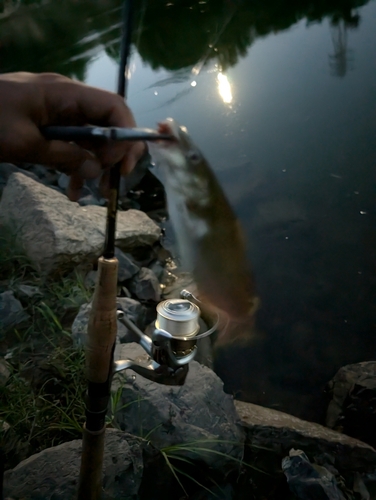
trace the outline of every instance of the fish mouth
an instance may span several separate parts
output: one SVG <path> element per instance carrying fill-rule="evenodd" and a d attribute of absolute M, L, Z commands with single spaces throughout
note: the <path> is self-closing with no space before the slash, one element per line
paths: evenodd
<path fill-rule="evenodd" d="M 168 139 L 163 138 L 148 142 L 148 150 L 152 157 L 153 161 L 156 165 L 163 163 L 171 157 L 179 149 L 180 143 L 180 126 L 172 117 L 157 123 L 157 133 L 168 137 Z M 166 165 L 169 165 L 168 160 Z"/>
<path fill-rule="evenodd" d="M 157 129 L 158 133 L 166 135 L 168 135 L 174 138 L 171 142 L 174 142 L 174 139 L 179 141 L 180 131 L 180 126 L 171 118 L 167 118 L 167 119 L 163 121 L 158 123 L 158 127 Z"/>
<path fill-rule="evenodd" d="M 184 126 L 182 126 L 172 118 L 168 118 L 158 123 L 157 130 L 159 134 L 167 135 L 169 139 L 159 139 L 148 143 L 149 152 L 153 158 L 157 163 L 163 161 L 168 160 L 167 163 L 171 166 L 172 164 L 176 166 L 176 164 L 182 165 L 183 161 L 182 158 L 185 158 L 185 152 L 190 149 L 190 141 L 187 130 Z"/>
<path fill-rule="evenodd" d="M 162 139 L 154 142 L 161 146 L 166 147 L 172 147 L 178 144 L 182 145 L 186 142 L 186 138 L 188 134 L 186 127 L 182 126 L 178 123 L 172 118 L 168 118 L 163 121 L 158 123 L 157 130 L 158 133 L 169 136 L 169 140 Z"/>

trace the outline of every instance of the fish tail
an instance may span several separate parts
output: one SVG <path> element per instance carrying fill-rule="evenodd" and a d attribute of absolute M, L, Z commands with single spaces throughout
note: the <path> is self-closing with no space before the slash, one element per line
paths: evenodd
<path fill-rule="evenodd" d="M 222 348 L 231 345 L 249 345 L 254 340 L 256 331 L 255 324 L 255 316 L 250 315 L 241 320 L 235 320 L 228 317 L 221 320 L 218 330 L 218 334 L 213 343 L 213 348 Z"/>

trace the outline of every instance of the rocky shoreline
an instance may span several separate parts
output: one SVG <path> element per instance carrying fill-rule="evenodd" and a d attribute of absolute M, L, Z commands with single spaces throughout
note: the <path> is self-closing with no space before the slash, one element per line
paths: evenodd
<path fill-rule="evenodd" d="M 329 384 L 332 396 L 327 421 L 330 429 L 275 410 L 235 400 L 223 391 L 223 383 L 210 368 L 212 364 L 210 344 L 206 343 L 198 360 L 191 363 L 186 383 L 183 387 L 169 387 L 156 384 L 130 372 L 116 378 L 112 387 L 114 404 L 109 420 L 104 471 L 104 498 L 141 499 L 175 498 L 272 499 L 376 499 L 376 461 L 373 402 L 376 389 L 376 362 L 360 363 L 343 368 Z M 5 474 L 5 496 L 16 499 L 73 499 L 77 484 L 81 442 L 78 438 L 83 415 L 77 418 L 77 428 L 71 433 L 54 434 L 54 440 L 62 444 L 50 448 L 31 439 L 34 429 L 30 428 L 26 447 L 14 453 L 10 441 L 17 438 L 12 433 L 12 419 L 7 391 L 20 377 L 38 397 L 47 386 L 52 405 L 67 405 L 60 393 L 64 367 L 58 364 L 53 353 L 57 348 L 79 354 L 85 336 L 90 300 L 96 277 L 96 260 L 101 253 L 104 238 L 105 210 L 94 188 L 86 187 L 79 203 L 72 203 L 63 195 L 64 179 L 53 171 L 37 166 L 18 167 L 0 163 L 0 185 L 3 189 L 0 205 L 1 237 L 7 235 L 0 279 L 0 386 L 2 390 L 1 412 L 10 417 L 2 418 L 2 446 L 13 460 L 6 463 L 12 467 Z M 181 288 L 173 259 L 161 243 L 163 220 L 165 216 L 163 189 L 157 181 L 147 175 L 120 199 L 124 211 L 119 211 L 116 250 L 120 265 L 118 280 L 118 305 L 143 332 L 155 320 L 155 305 L 164 297 L 177 295 Z M 145 355 L 140 347 L 132 342 L 128 330 L 119 322 L 115 357 L 137 359 Z M 55 330 L 48 339 L 30 338 L 29 325 L 35 321 L 34 312 L 42 318 L 37 328 L 43 329 L 43 320 Z M 52 284 L 63 283 L 70 278 L 64 293 L 53 288 L 51 306 L 46 295 Z M 32 422 L 42 407 L 36 404 L 35 412 L 24 417 Z M 77 374 L 80 369 L 80 354 L 71 355 L 77 357 Z M 21 248 L 25 257 L 20 258 L 15 248 Z M 14 463 L 37 451 L 14 467 Z M 83 398 L 78 388 L 76 398 Z M 343 430 L 353 437 L 338 432 Z"/>

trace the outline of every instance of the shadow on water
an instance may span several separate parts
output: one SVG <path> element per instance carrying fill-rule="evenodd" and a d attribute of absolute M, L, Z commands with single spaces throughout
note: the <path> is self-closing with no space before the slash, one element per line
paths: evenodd
<path fill-rule="evenodd" d="M 342 364 L 374 358 L 374 342 L 376 286 L 376 232 L 365 219 L 359 218 L 364 203 L 354 212 L 354 186 L 358 186 L 360 175 L 367 177 L 368 171 L 330 178 L 320 183 L 320 211 L 316 205 L 318 201 L 298 189 L 291 195 L 283 173 L 270 176 L 251 163 L 245 163 L 235 168 L 218 172 L 218 176 L 236 207 L 253 243 L 249 252 L 262 302 L 258 317 L 259 336 L 245 349 L 231 348 L 219 355 L 216 368 L 225 381 L 227 390 L 246 400 L 288 411 L 309 419 L 323 420 L 323 387 Z M 299 21 L 314 23 L 330 19 L 332 50 L 328 62 L 334 76 L 343 77 L 352 66 L 352 56 L 347 41 L 348 30 L 356 28 L 361 22 L 357 9 L 368 1 L 311 0 L 272 1 L 210 0 L 203 2 L 184 0 L 174 2 L 138 0 L 136 4 L 136 18 L 133 41 L 143 61 L 153 69 L 167 68 L 171 75 L 158 81 L 154 86 L 163 87 L 184 81 L 210 61 L 214 61 L 223 69 L 233 66 L 244 57 L 257 39 L 288 29 Z M 88 65 L 103 49 L 116 62 L 119 53 L 121 1 L 115 0 L 58 0 L 42 1 L 2 0 L 0 4 L 0 71 L 55 71 L 84 80 Z M 364 187 L 366 205 L 373 202 L 373 191 Z M 348 170 L 353 168 L 349 159 Z"/>

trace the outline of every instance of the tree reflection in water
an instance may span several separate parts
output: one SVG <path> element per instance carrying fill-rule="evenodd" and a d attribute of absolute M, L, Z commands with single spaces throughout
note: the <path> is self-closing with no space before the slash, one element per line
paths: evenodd
<path fill-rule="evenodd" d="M 353 15 L 352 14 L 341 17 L 333 16 L 331 23 L 331 35 L 334 51 L 334 53 L 329 56 L 329 63 L 333 76 L 343 77 L 345 76 L 349 67 L 348 65 L 352 62 L 351 52 L 348 48 L 347 32 L 348 28 L 357 28 L 361 17 L 357 14 Z"/>
<path fill-rule="evenodd" d="M 247 54 L 248 49 L 257 38 L 289 28 L 301 19 L 311 22 L 321 21 L 325 17 L 331 17 L 334 26 L 338 26 L 333 59 L 338 74 L 344 71 L 346 26 L 356 26 L 360 19 L 351 13 L 353 9 L 368 2 L 334 0 L 323 2 L 295 1 L 284 4 L 275 0 L 248 3 L 240 0 L 207 0 L 203 2 L 192 0 L 182 0 L 178 2 L 135 0 L 135 23 L 133 40 L 143 60 L 154 69 L 163 68 L 174 71 L 189 68 L 199 71 L 208 61 L 214 60 L 223 71 L 236 64 L 240 58 Z M 117 60 L 119 51 L 120 36 L 121 0 L 56 0 L 52 1 L 30 0 L 1 0 L 0 5 L 0 68 L 2 72 L 20 70 L 39 72 L 44 71 L 55 71 L 84 80 L 87 64 L 103 48 L 109 56 Z"/>

